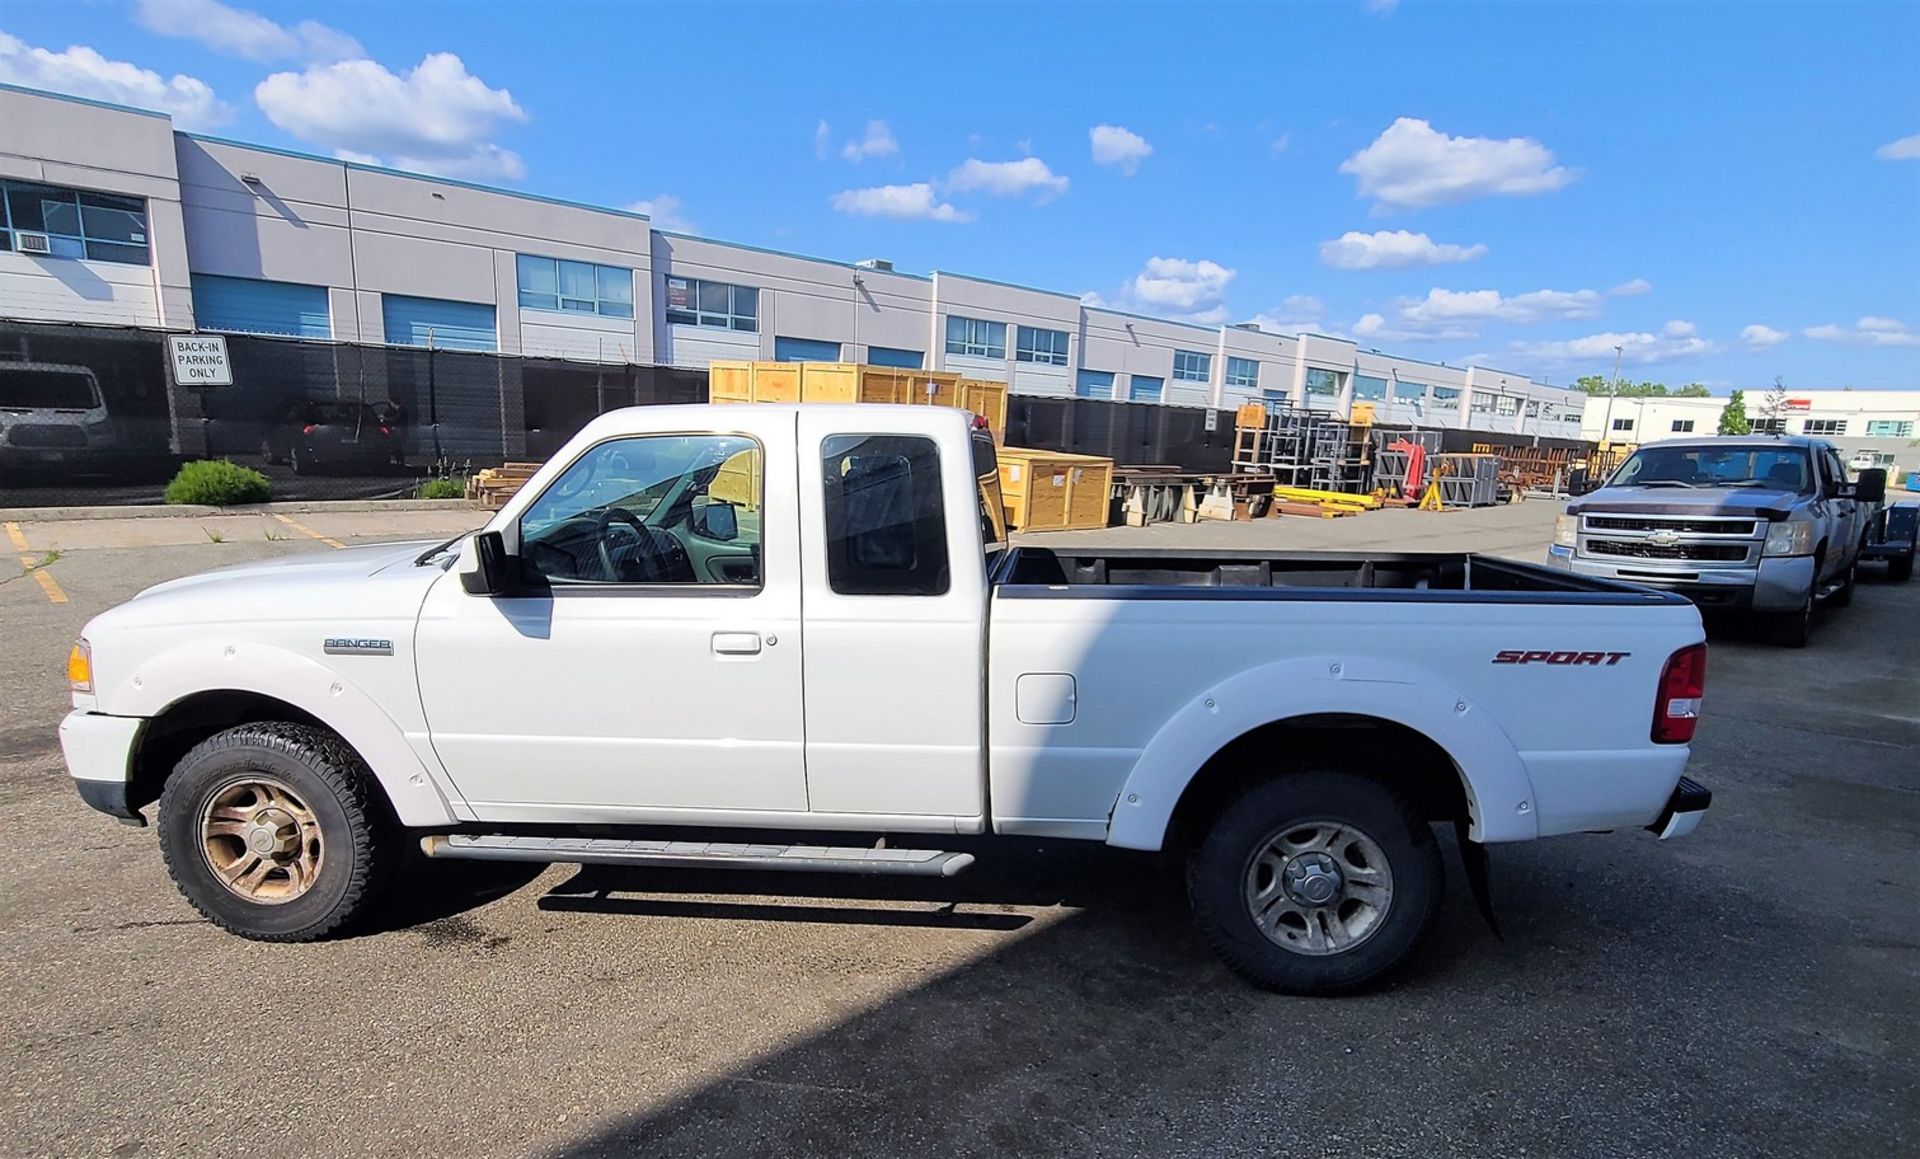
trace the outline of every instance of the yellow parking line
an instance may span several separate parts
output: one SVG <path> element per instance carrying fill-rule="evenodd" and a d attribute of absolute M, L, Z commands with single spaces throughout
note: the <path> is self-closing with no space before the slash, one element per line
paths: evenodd
<path fill-rule="evenodd" d="M 284 514 L 275 513 L 273 518 L 311 538 L 318 540 L 335 548 L 345 548 L 345 544 L 338 540 L 321 534 Z"/>
<path fill-rule="evenodd" d="M 21 553 L 19 557 L 24 571 L 33 576 L 52 604 L 63 604 L 68 602 L 68 598 L 53 577 L 30 553 L 32 549 L 17 523 L 9 522 L 3 525 L 8 538 L 15 549 Z"/>

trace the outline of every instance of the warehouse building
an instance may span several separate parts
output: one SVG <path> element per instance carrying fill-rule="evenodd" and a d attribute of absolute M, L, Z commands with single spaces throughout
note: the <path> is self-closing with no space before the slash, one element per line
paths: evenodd
<path fill-rule="evenodd" d="M 894 270 L 887 261 L 829 261 L 654 229 L 644 215 L 177 132 L 163 115 L 0 85 L 0 181 L 0 318 L 249 334 L 700 369 L 716 358 L 848 360 L 956 372 L 1008 382 L 1013 392 L 1202 407 L 1266 400 L 1345 413 L 1364 402 L 1378 420 L 1508 434 L 1578 438 L 1583 396 L 1517 374 L 1388 356 L 1333 336 L 1270 333 L 1250 326 L 1202 326 L 1086 305 L 1076 296 L 941 270 L 924 276 Z"/>
<path fill-rule="evenodd" d="M 1854 464 L 1886 466 L 1895 479 L 1905 481 L 1911 472 L 1920 471 L 1920 391 L 1809 390 L 1787 392 L 1774 413 L 1769 415 L 1766 391 L 1743 391 L 1743 408 L 1753 431 L 1828 438 Z M 1630 444 L 1716 433 L 1729 398 L 1639 398 L 1595 396 L 1586 400 L 1580 434 L 1586 440 Z"/>

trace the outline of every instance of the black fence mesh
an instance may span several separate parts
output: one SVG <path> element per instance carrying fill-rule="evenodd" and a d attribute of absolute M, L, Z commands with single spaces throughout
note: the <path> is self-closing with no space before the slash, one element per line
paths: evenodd
<path fill-rule="evenodd" d="M 164 332 L 0 321 L 0 506 L 155 502 L 182 461 L 228 458 L 268 474 L 277 500 L 326 499 L 411 495 L 426 476 L 458 476 L 506 462 L 545 459 L 596 414 L 622 406 L 706 401 L 704 371 L 238 335 L 226 338 L 235 384 L 227 387 L 176 387 L 170 381 Z"/>
<path fill-rule="evenodd" d="M 623 406 L 707 401 L 707 374 L 698 370 L 239 335 L 226 337 L 235 384 L 223 388 L 172 385 L 164 331 L 0 320 L 0 507 L 157 502 L 180 463 L 203 458 L 228 458 L 266 473 L 278 500 L 409 497 L 428 476 L 457 477 L 504 462 L 543 462 L 595 415 Z M 1194 473 L 1231 470 L 1234 411 L 1015 394 L 1009 398 L 1006 444 L 1111 457 L 1119 465 L 1169 465 Z M 1445 450 L 1467 450 L 1478 442 L 1578 446 L 1569 441 L 1447 430 Z"/>

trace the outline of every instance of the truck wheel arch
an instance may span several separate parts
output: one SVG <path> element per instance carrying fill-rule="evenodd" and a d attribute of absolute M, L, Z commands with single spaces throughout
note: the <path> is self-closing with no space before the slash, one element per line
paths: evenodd
<path fill-rule="evenodd" d="M 1442 800 L 1464 809 L 1471 839 L 1483 842 L 1528 840 L 1539 834 L 1531 780 L 1514 745 L 1486 709 L 1440 683 L 1432 673 L 1392 660 L 1319 657 L 1283 661 L 1242 672 L 1203 694 L 1173 714 L 1142 751 L 1118 797 L 1109 820 L 1108 844 L 1143 850 L 1163 849 L 1171 832 L 1209 804 L 1270 771 L 1334 765 L 1386 777 L 1398 787 L 1433 806 Z M 1346 761 L 1324 761 L 1336 737 L 1366 729 L 1362 742 L 1339 751 Z M 1401 753 L 1399 776 L 1380 766 L 1386 752 Z M 1264 748 L 1287 742 L 1287 751 L 1267 757 Z M 1431 780 L 1448 769 L 1455 783 Z"/>
<path fill-rule="evenodd" d="M 341 738 L 369 767 L 402 826 L 425 827 L 457 824 L 459 820 L 437 780 L 398 725 L 367 693 L 316 662 L 283 649 L 254 645 L 241 657 L 226 659 L 218 645 L 192 645 L 148 659 L 105 699 L 118 715 L 141 716 L 149 721 L 140 731 L 130 766 L 131 792 L 143 805 L 155 799 L 177 760 L 200 739 L 239 724 L 278 719 L 322 728 Z"/>

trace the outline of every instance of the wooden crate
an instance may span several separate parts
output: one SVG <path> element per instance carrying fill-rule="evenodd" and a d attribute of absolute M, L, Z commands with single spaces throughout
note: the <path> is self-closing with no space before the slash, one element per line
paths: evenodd
<path fill-rule="evenodd" d="M 998 453 L 1001 489 L 1009 526 L 1023 531 L 1099 529 L 1109 525 L 1113 464 L 1108 458 L 1034 449 L 1001 448 Z"/>
<path fill-rule="evenodd" d="M 965 378 L 952 372 L 915 370 L 831 362 L 764 362 L 719 360 L 711 363 L 709 398 L 714 403 L 753 402 L 861 403 L 924 404 L 961 407 L 985 417 L 996 439 L 1004 437 L 1007 413 L 1007 386 L 1003 383 Z"/>

